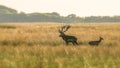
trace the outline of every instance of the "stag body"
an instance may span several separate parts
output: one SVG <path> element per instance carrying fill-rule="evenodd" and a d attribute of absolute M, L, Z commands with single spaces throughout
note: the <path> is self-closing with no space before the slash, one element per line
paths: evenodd
<path fill-rule="evenodd" d="M 97 41 L 91 41 L 88 43 L 92 46 L 98 46 L 103 39 L 101 36 L 100 39 Z"/>
<path fill-rule="evenodd" d="M 74 45 L 78 45 L 77 40 L 78 39 L 74 36 L 70 36 L 63 33 L 65 32 L 70 28 L 69 24 L 68 26 L 63 26 L 60 31 L 60 29 L 59 28 L 59 33 L 60 33 L 59 37 L 63 37 L 62 38 L 66 43 L 67 46 L 70 42 Z"/>

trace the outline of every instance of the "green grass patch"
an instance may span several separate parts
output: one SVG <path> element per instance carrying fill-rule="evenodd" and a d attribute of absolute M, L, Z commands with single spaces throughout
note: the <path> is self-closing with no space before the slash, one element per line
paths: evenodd
<path fill-rule="evenodd" d="M 0 28 L 7 29 L 15 29 L 17 27 L 10 25 L 0 25 Z"/>

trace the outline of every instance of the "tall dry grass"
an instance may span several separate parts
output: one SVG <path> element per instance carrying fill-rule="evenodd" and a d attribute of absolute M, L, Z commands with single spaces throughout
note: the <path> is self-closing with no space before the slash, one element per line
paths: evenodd
<path fill-rule="evenodd" d="M 76 23 L 70 25 L 73 26 L 65 33 L 67 34 L 76 36 L 78 39 L 79 46 L 74 46 L 71 44 L 68 46 L 66 46 L 64 42 L 59 36 L 58 28 L 65 24 L 57 23 L 14 23 L 4 23 L 0 24 L 0 68 L 119 68 L 120 66 L 120 47 L 119 43 L 120 39 L 120 24 L 118 23 L 89 23 L 84 23 L 80 24 Z M 101 44 L 97 47 L 93 47 L 89 45 L 88 44 L 89 41 L 94 40 L 98 40 L 100 35 L 101 36 L 105 39 L 100 43 Z"/>

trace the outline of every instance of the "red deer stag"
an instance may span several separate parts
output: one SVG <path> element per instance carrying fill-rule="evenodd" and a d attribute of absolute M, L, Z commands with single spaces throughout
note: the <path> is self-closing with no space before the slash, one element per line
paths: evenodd
<path fill-rule="evenodd" d="M 78 45 L 77 40 L 78 39 L 74 36 L 70 36 L 63 33 L 65 32 L 72 26 L 69 25 L 65 25 L 67 26 L 62 26 L 59 30 L 60 35 L 58 36 L 63 38 L 62 39 L 65 41 L 66 45 L 68 45 L 70 41 L 73 45 Z"/>

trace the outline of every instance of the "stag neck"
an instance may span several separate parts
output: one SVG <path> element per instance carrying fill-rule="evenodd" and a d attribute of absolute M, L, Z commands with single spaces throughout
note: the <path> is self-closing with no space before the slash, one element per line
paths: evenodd
<path fill-rule="evenodd" d="M 100 38 L 99 41 L 100 42 L 103 40 Z"/>
<path fill-rule="evenodd" d="M 67 35 L 63 33 L 60 35 L 65 36 Z"/>

